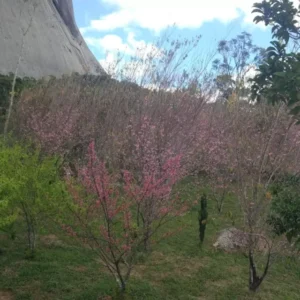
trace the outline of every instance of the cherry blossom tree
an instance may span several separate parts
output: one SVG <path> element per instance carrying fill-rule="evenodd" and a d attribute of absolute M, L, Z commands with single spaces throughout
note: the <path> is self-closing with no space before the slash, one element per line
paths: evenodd
<path fill-rule="evenodd" d="M 288 170 L 288 165 L 291 157 L 295 158 L 295 146 L 299 137 L 299 128 L 296 134 L 295 122 L 287 113 L 286 108 L 282 105 L 271 107 L 263 104 L 259 104 L 254 106 L 237 104 L 236 108 L 232 111 L 233 125 L 233 148 L 236 155 L 235 171 L 237 182 L 237 188 L 236 192 L 239 199 L 244 217 L 244 222 L 245 230 L 248 234 L 249 283 L 249 289 L 256 292 L 268 273 L 274 248 L 276 244 L 269 233 L 270 230 L 268 226 L 267 219 L 270 203 L 270 194 L 268 191 L 270 185 L 274 180 L 278 174 Z M 257 267 L 257 261 L 265 257 L 260 249 L 262 242 L 264 246 L 266 255 L 263 269 L 260 276 Z M 299 166 L 299 160 L 296 158 L 295 167 Z"/>
<path fill-rule="evenodd" d="M 91 141 L 88 151 L 88 161 L 85 167 L 81 168 L 80 173 L 81 182 L 84 190 L 77 188 L 69 177 L 69 189 L 74 199 L 74 205 L 70 207 L 74 217 L 74 223 L 69 225 L 64 224 L 63 228 L 72 236 L 76 237 L 82 242 L 89 245 L 99 257 L 101 261 L 116 279 L 122 292 L 126 290 L 126 285 L 134 265 L 136 256 L 141 246 L 148 245 L 151 238 L 170 220 L 186 211 L 187 205 L 181 202 L 179 197 L 172 195 L 172 189 L 178 178 L 178 172 L 180 164 L 180 156 L 170 157 L 163 165 L 160 174 L 149 163 L 149 168 L 145 168 L 144 176 L 141 182 L 137 182 L 131 172 L 123 170 L 125 183 L 121 185 L 119 175 L 114 175 L 109 173 L 104 163 L 98 159 L 95 149 L 95 143 Z M 139 216 L 141 217 L 144 226 L 137 226 Z"/>

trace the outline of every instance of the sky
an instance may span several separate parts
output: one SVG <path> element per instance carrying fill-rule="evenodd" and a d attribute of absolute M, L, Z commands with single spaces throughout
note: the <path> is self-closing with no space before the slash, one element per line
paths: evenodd
<path fill-rule="evenodd" d="M 218 41 L 232 38 L 243 31 L 252 33 L 254 44 L 264 47 L 268 46 L 271 36 L 270 31 L 262 25 L 253 24 L 252 6 L 255 1 L 251 0 L 149 0 L 74 0 L 75 17 L 79 28 L 88 45 L 98 60 L 104 65 L 115 57 L 116 53 L 119 52 L 127 56 L 135 55 L 135 48 L 151 46 L 162 36 L 171 30 L 172 35 L 184 38 L 191 38 L 197 35 L 201 35 L 201 46 L 204 52 L 209 52 L 215 50 Z M 294 0 L 295 4 L 299 0 Z"/>

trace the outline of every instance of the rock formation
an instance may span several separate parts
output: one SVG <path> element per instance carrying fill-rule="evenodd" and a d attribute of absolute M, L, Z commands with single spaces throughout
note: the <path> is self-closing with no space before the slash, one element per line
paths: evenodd
<path fill-rule="evenodd" d="M 74 72 L 81 74 L 104 74 L 103 69 L 88 48 L 79 31 L 75 21 L 72 0 L 0 0 L 0 74 L 14 73 L 18 67 L 18 76 L 23 77 L 25 76 L 37 78 L 52 75 L 57 77 Z"/>

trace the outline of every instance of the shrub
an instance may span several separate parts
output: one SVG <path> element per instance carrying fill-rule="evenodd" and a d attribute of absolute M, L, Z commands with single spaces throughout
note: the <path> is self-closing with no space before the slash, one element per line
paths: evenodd
<path fill-rule="evenodd" d="M 56 157 L 43 157 L 38 149 L 33 150 L 30 146 L 22 146 L 16 143 L 9 145 L 0 139 L 0 217 L 0 226 L 4 226 L 12 223 L 17 217 L 21 217 L 26 222 L 28 243 L 30 255 L 34 255 L 36 240 L 36 234 L 41 217 L 46 215 L 49 216 L 53 213 L 57 214 L 59 210 L 63 209 L 62 200 L 66 195 L 64 184 L 59 178 L 57 167 L 58 161 Z"/>
<path fill-rule="evenodd" d="M 200 242 L 203 243 L 205 235 L 207 220 L 208 216 L 207 207 L 207 198 L 206 194 L 203 194 L 200 200 L 200 205 L 198 218 L 199 224 L 199 234 Z"/>
<path fill-rule="evenodd" d="M 274 231 L 277 235 L 285 235 L 290 243 L 293 242 L 296 244 L 300 242 L 300 176 L 285 176 L 277 181 L 272 187 L 271 191 L 273 196 L 270 213 L 268 221 L 272 226 Z"/>

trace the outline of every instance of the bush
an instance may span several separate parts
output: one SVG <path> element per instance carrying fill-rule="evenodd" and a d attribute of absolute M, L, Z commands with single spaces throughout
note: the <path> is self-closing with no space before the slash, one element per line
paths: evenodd
<path fill-rule="evenodd" d="M 273 186 L 271 191 L 273 196 L 270 213 L 268 221 L 272 226 L 274 231 L 277 235 L 281 235 L 285 234 L 289 242 L 293 242 L 296 244 L 300 242 L 300 176 L 285 176 L 277 181 Z"/>
<path fill-rule="evenodd" d="M 0 228 L 10 225 L 19 217 L 22 217 L 26 224 L 27 230 L 28 245 L 31 254 L 34 254 L 36 236 L 39 220 L 52 214 L 58 215 L 59 210 L 63 209 L 65 201 L 61 201 L 67 197 L 64 184 L 60 179 L 57 170 L 58 159 L 55 157 L 43 157 L 39 150 L 33 149 L 29 146 L 24 147 L 16 143 L 10 145 L 6 142 L 0 139 Z"/>

